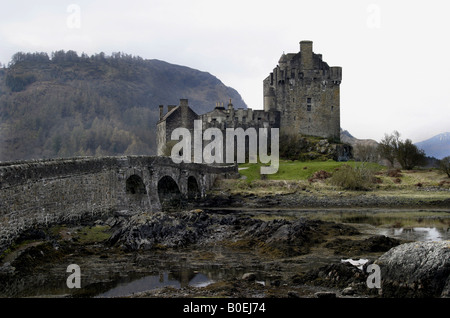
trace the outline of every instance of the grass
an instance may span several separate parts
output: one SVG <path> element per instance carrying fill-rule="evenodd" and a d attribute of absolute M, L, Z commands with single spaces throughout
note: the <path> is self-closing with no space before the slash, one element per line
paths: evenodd
<path fill-rule="evenodd" d="M 402 170 L 395 174 L 390 174 L 387 167 L 374 163 L 365 163 L 366 167 L 373 170 L 376 181 L 367 191 L 355 190 L 345 190 L 340 186 L 332 184 L 331 178 L 314 182 L 309 180 L 316 172 L 322 170 L 332 174 L 343 165 L 358 166 L 362 163 L 351 161 L 347 162 L 325 161 L 302 161 L 280 160 L 279 168 L 277 173 L 268 175 L 260 175 L 261 163 L 253 164 L 247 163 L 239 164 L 241 179 L 231 179 L 218 181 L 217 190 L 227 192 L 231 195 L 240 194 L 263 196 L 278 194 L 302 193 L 302 195 L 327 196 L 335 196 L 346 197 L 366 195 L 389 198 L 395 197 L 399 199 L 414 200 L 421 203 L 446 200 L 450 199 L 450 179 L 441 171 L 437 169 Z"/>
<path fill-rule="evenodd" d="M 49 233 L 55 236 L 58 236 L 63 239 L 69 239 L 73 238 L 80 243 L 85 244 L 100 242 L 108 239 L 111 234 L 109 233 L 110 227 L 108 226 L 102 226 L 98 225 L 92 226 L 76 227 L 70 228 L 65 225 L 55 225 L 49 229 Z"/>
<path fill-rule="evenodd" d="M 89 226 L 82 228 L 79 230 L 77 232 L 79 242 L 83 244 L 88 243 L 102 242 L 102 241 L 106 240 L 110 237 L 110 233 L 107 231 L 111 228 L 108 226 L 100 226 L 99 225 L 90 227 Z"/>
<path fill-rule="evenodd" d="M 302 161 L 280 160 L 278 172 L 274 174 L 265 175 L 266 180 L 307 180 L 316 172 L 321 170 L 332 173 L 338 168 L 345 164 L 353 165 L 358 165 L 361 163 L 353 162 L 338 162 L 330 160 L 326 161 Z M 260 172 L 261 163 L 252 164 L 248 163 L 238 165 L 241 168 L 246 168 L 239 171 L 242 176 L 245 176 L 247 181 L 250 182 L 256 180 L 262 179 Z M 386 167 L 373 163 L 368 163 L 369 167 L 378 171 L 382 171 Z"/>

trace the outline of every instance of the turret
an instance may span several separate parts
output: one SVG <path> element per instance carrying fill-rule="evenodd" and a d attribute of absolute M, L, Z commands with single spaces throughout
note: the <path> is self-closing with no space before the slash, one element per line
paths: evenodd
<path fill-rule="evenodd" d="M 275 102 L 275 92 L 273 87 L 269 87 L 265 92 L 264 97 L 264 110 L 266 111 L 275 110 L 276 107 Z"/>
<path fill-rule="evenodd" d="M 330 77 L 331 81 L 335 84 L 340 84 L 342 79 L 342 67 L 336 66 L 332 66 L 334 67 L 330 67 Z"/>

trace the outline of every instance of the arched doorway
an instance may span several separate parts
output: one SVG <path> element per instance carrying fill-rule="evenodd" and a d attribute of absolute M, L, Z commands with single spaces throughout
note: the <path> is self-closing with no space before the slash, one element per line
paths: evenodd
<path fill-rule="evenodd" d="M 181 193 L 177 184 L 173 178 L 169 176 L 163 176 L 158 182 L 158 195 L 161 206 L 163 211 L 166 210 L 175 210 L 181 208 Z"/>

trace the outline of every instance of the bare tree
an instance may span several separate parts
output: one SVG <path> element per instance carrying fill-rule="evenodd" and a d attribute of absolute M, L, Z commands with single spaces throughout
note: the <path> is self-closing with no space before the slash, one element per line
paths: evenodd
<path fill-rule="evenodd" d="M 398 131 L 394 131 L 391 135 L 385 134 L 385 136 L 380 142 L 377 148 L 377 150 L 380 156 L 388 161 L 391 167 L 393 167 L 397 156 L 398 146 L 399 142 L 400 134 Z"/>
<path fill-rule="evenodd" d="M 450 156 L 447 156 L 440 160 L 440 169 L 447 174 L 447 175 L 450 179 Z"/>
<path fill-rule="evenodd" d="M 377 162 L 378 158 L 377 146 L 366 144 L 359 143 L 354 146 L 354 156 L 357 160 L 365 162 Z"/>

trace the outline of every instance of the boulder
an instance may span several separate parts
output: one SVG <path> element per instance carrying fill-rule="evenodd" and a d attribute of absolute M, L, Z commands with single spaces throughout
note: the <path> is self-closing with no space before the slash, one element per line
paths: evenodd
<path fill-rule="evenodd" d="M 243 273 L 242 280 L 251 281 L 255 281 L 257 277 L 255 273 L 245 273 L 244 275 Z"/>
<path fill-rule="evenodd" d="M 450 241 L 434 241 L 432 242 L 415 242 L 402 244 L 391 249 L 376 260 L 375 263 L 379 265 L 381 270 L 381 285 L 383 297 L 450 297 Z"/>

